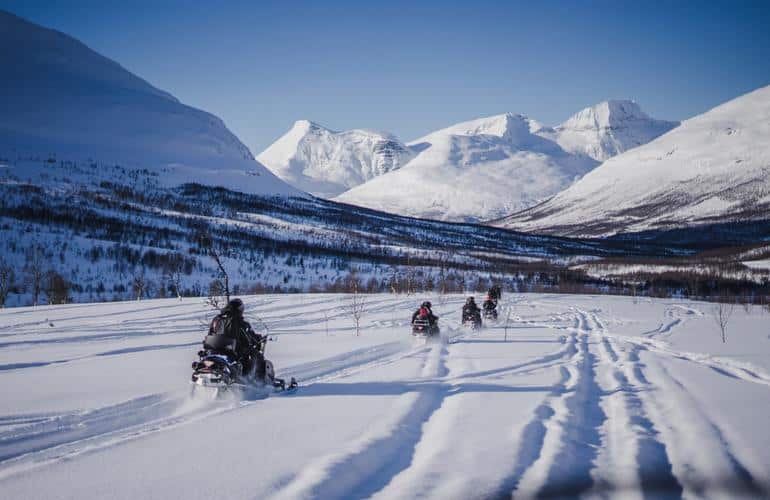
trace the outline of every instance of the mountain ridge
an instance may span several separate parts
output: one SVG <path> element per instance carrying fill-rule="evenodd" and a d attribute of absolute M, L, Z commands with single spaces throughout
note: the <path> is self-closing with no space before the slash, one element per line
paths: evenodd
<path fill-rule="evenodd" d="M 681 125 L 647 144 L 626 152 L 607 161 L 569 188 L 544 203 L 495 222 L 499 226 L 521 230 L 573 236 L 606 236 L 618 233 L 669 229 L 677 227 L 766 219 L 770 213 L 770 145 L 767 140 L 770 135 L 770 86 L 766 86 L 722 104 L 700 115 L 684 121 Z"/>

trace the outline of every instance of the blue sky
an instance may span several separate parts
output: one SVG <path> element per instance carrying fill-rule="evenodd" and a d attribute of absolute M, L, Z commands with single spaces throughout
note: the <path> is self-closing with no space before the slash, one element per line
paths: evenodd
<path fill-rule="evenodd" d="M 16 1 L 0 0 L 0 7 L 32 21 L 68 33 L 186 103 L 217 114 L 257 154 L 299 119 L 309 119 L 338 130 L 359 127 L 390 131 L 407 141 L 456 122 L 510 111 L 525 114 L 553 126 L 580 109 L 608 98 L 633 98 L 653 117 L 682 120 L 770 82 L 770 1 L 755 2 L 498 1 L 430 2 L 404 1 L 372 2 L 360 1 L 292 2 L 234 1 L 212 2 L 142 1 Z"/>

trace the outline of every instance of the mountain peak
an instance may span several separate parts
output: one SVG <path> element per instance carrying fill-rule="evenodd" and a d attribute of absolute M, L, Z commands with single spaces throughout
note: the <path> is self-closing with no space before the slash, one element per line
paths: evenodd
<path fill-rule="evenodd" d="M 568 152 L 586 155 L 600 162 L 630 149 L 649 142 L 680 124 L 679 123 L 654 119 L 647 115 L 635 101 L 628 99 L 611 99 L 583 109 L 555 128 L 537 131 L 538 134 L 555 141 Z"/>
<path fill-rule="evenodd" d="M 605 101 L 584 109 L 575 114 L 562 124 L 557 127 L 557 129 L 570 129 L 574 130 L 589 129 L 604 129 L 621 126 L 629 122 L 640 121 L 648 121 L 652 119 L 645 113 L 635 101 L 627 99 L 615 99 Z"/>
<path fill-rule="evenodd" d="M 413 153 L 392 134 L 366 129 L 355 129 L 337 132 L 308 120 L 297 120 L 291 129 L 258 155 L 258 160 L 284 181 L 319 197 L 332 197 L 366 181 L 402 166 L 413 157 Z"/>

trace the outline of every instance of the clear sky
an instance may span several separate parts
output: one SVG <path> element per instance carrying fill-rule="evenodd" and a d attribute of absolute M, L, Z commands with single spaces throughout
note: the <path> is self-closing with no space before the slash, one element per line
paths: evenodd
<path fill-rule="evenodd" d="M 553 126 L 580 109 L 609 98 L 634 98 L 650 116 L 668 119 L 685 119 L 755 88 L 770 84 L 770 1 L 691 2 L 619 1 L 408 1 L 226 1 L 0 0 L 0 7 L 42 25 L 66 32 L 187 104 L 218 114 L 256 155 L 299 119 L 309 119 L 333 129 L 368 128 L 390 131 L 407 141 L 459 121 L 511 111 L 524 114 Z"/>

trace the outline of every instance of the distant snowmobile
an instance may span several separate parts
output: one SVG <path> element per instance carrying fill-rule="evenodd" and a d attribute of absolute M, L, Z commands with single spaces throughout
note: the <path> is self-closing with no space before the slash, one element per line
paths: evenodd
<path fill-rule="evenodd" d="M 412 315 L 412 335 L 416 338 L 428 340 L 440 338 L 440 330 L 438 324 L 438 317 L 433 314 L 431 308 L 431 303 L 427 301 L 422 303 L 421 307 Z"/>
<path fill-rule="evenodd" d="M 480 313 L 464 313 L 462 319 L 462 324 L 463 326 L 472 330 L 478 330 L 482 328 L 482 319 Z"/>
<path fill-rule="evenodd" d="M 492 298 L 491 293 L 482 305 L 483 315 L 484 320 L 498 320 L 497 300 Z"/>
<path fill-rule="evenodd" d="M 473 297 L 469 297 L 466 301 L 466 303 L 463 307 L 462 312 L 462 325 L 473 330 L 479 330 L 482 326 L 481 312 L 476 304 Z"/>

